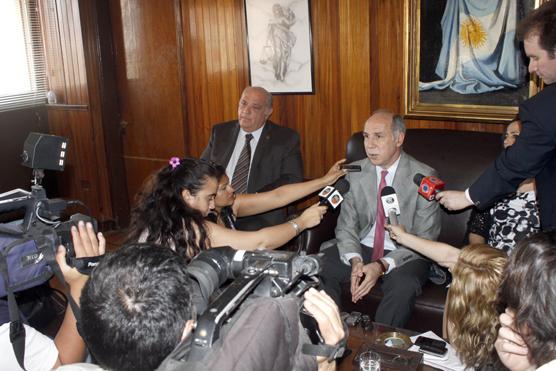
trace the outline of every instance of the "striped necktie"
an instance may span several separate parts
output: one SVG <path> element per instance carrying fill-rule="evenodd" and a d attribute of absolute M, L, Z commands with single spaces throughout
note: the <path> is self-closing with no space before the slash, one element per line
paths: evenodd
<path fill-rule="evenodd" d="M 232 186 L 237 194 L 241 194 L 246 193 L 247 189 L 247 182 L 250 168 L 251 154 L 251 149 L 250 142 L 253 138 L 253 135 L 249 133 L 245 135 L 245 143 L 243 148 L 241 152 L 233 174 L 232 181 Z"/>

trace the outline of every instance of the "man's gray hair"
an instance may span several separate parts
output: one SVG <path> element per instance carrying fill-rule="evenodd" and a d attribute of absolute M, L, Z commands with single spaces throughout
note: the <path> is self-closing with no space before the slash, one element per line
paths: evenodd
<path fill-rule="evenodd" d="M 268 108 L 272 108 L 273 102 L 273 97 L 271 93 L 269 92 L 264 88 L 260 86 L 250 86 L 252 87 L 247 87 L 245 90 L 249 88 L 258 90 L 266 94 L 266 104 Z"/>
<path fill-rule="evenodd" d="M 406 128 L 403 117 L 401 115 L 397 114 L 396 115 L 393 111 L 386 109 L 377 109 L 377 110 L 373 112 L 373 115 L 377 113 L 382 113 L 391 114 L 392 116 L 392 130 L 393 134 L 397 135 L 400 133 L 404 133 L 406 132 Z"/>
<path fill-rule="evenodd" d="M 405 133 L 406 131 L 406 127 L 402 116 L 398 114 L 394 114 L 393 117 L 392 124 L 392 128 L 393 132 L 398 134 L 401 133 Z"/>

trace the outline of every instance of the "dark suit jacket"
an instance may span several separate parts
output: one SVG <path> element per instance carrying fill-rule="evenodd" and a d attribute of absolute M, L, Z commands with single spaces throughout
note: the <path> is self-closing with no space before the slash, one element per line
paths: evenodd
<path fill-rule="evenodd" d="M 247 190 L 248 193 L 254 193 L 268 191 L 283 185 L 303 181 L 303 166 L 300 148 L 300 141 L 298 133 L 291 129 L 267 121 L 263 129 L 252 160 Z M 214 125 L 208 145 L 202 153 L 201 158 L 209 159 L 226 167 L 233 152 L 237 137 L 239 133 L 239 123 L 237 120 Z M 276 210 L 270 212 L 251 217 L 239 218 L 237 222 L 238 229 L 249 230 L 256 230 L 268 226 L 282 223 L 285 219 L 285 210 Z"/>
<path fill-rule="evenodd" d="M 553 84 L 525 102 L 520 107 L 519 113 L 522 124 L 522 131 L 515 144 L 504 151 L 469 189 L 471 198 L 480 209 L 488 208 L 492 203 L 508 193 L 512 193 L 524 179 L 536 177 L 537 197 L 539 203 L 541 227 L 544 231 L 556 225 L 556 84 Z"/>

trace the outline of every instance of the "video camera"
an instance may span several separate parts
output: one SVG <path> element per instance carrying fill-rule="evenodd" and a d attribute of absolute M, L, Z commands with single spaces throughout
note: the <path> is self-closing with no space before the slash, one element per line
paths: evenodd
<path fill-rule="evenodd" d="M 87 273 L 98 263 L 98 259 L 76 259 L 70 231 L 72 225 L 76 225 L 78 221 L 92 222 L 96 230 L 96 220 L 83 214 L 73 214 L 68 220 L 62 221 L 62 215 L 69 205 L 79 205 L 87 207 L 79 201 L 68 201 L 61 199 L 48 199 L 45 190 L 41 185 L 45 170 L 55 170 L 60 171 L 64 169 L 67 150 L 67 138 L 39 133 L 30 133 L 25 142 L 22 156 L 23 165 L 33 169 L 33 178 L 30 192 L 21 189 L 17 189 L 0 194 L 0 214 L 5 215 L 10 212 L 24 209 L 24 218 L 0 225 L 0 252 L 2 263 L 2 268 L 6 268 L 7 273 L 2 272 L 0 288 L 0 297 L 6 295 L 8 291 L 17 292 L 37 285 L 47 280 L 52 276 L 54 259 L 58 245 L 63 244 L 66 248 L 66 257 L 68 264 L 75 267 L 83 273 Z"/>
<path fill-rule="evenodd" d="M 229 247 L 223 247 L 202 251 L 188 266 L 188 270 L 191 277 L 199 284 L 200 296 L 194 299 L 198 312 L 203 313 L 198 319 L 190 355 L 191 359 L 200 359 L 209 352 L 213 344 L 219 337 L 221 327 L 234 313 L 239 306 L 250 296 L 269 297 L 294 296 L 300 297 L 310 287 L 318 286 L 319 281 L 316 276 L 320 270 L 322 258 L 318 255 L 301 255 L 288 251 L 269 251 L 265 250 L 253 251 L 235 250 Z M 302 321 L 310 337 L 321 340 L 317 327 L 310 317 L 301 313 Z M 212 293 L 230 279 L 234 280 L 217 297 L 206 306 Z"/>

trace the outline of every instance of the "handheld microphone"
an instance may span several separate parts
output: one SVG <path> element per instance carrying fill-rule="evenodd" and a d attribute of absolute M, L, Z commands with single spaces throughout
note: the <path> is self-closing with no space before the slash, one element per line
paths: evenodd
<path fill-rule="evenodd" d="M 418 186 L 418 193 L 429 201 L 435 200 L 435 194 L 444 189 L 446 183 L 437 177 L 433 176 L 425 176 L 419 173 L 416 173 L 413 179 L 414 183 Z"/>
<path fill-rule="evenodd" d="M 400 208 L 398 199 L 396 194 L 394 188 L 389 186 L 385 186 L 381 192 L 381 200 L 385 216 L 388 216 L 389 224 L 394 225 L 398 225 L 397 215 L 400 215 Z"/>
<path fill-rule="evenodd" d="M 348 192 L 350 188 L 350 184 L 347 180 L 343 179 L 339 179 L 334 186 L 328 186 L 323 189 L 319 194 L 321 198 L 319 205 L 322 206 L 327 206 L 336 209 L 343 200 L 344 198 L 343 196 Z"/>

